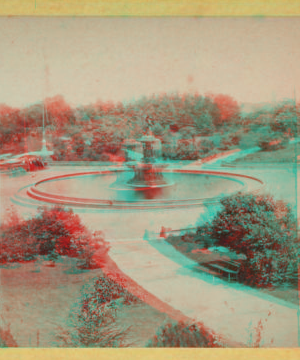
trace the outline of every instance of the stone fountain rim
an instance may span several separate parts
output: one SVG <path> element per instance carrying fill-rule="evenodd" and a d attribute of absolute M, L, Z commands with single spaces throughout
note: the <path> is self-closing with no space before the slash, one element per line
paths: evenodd
<path fill-rule="evenodd" d="M 58 205 L 59 204 L 78 207 L 104 208 L 123 209 L 139 209 L 172 208 L 182 206 L 189 207 L 202 205 L 205 203 L 217 203 L 225 196 L 218 196 L 207 198 L 177 199 L 176 200 L 164 199 L 140 201 L 129 201 L 111 200 L 69 197 L 43 192 L 37 189 L 38 185 L 45 182 L 59 180 L 67 178 L 88 175 L 104 175 L 113 174 L 117 172 L 122 172 L 127 171 L 124 169 L 115 169 L 113 170 L 89 171 L 65 174 L 48 177 L 37 182 L 27 190 L 27 195 L 30 197 L 43 202 L 50 203 Z M 164 170 L 163 172 L 169 173 L 174 172 L 174 173 L 193 174 L 200 175 L 200 174 L 216 176 L 224 176 L 230 179 L 240 181 L 235 178 L 244 179 L 248 179 L 260 184 L 260 186 L 256 189 L 252 190 L 252 192 L 257 192 L 265 185 L 260 179 L 247 175 L 216 171 L 206 170 L 190 170 L 174 169 L 172 170 Z"/>

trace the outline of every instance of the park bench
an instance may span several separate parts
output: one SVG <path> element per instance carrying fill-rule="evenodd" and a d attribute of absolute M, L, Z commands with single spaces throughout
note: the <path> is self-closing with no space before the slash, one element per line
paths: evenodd
<path fill-rule="evenodd" d="M 205 265 L 204 266 L 214 270 L 220 275 L 227 275 L 229 282 L 233 277 L 236 281 L 237 280 L 237 276 L 241 265 L 241 261 L 229 260 L 216 260 L 218 261 L 214 261 L 207 263 L 201 265 Z"/>

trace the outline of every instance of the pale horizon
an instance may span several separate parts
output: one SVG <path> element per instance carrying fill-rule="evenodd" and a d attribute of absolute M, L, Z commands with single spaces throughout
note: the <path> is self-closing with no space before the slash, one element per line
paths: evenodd
<path fill-rule="evenodd" d="M 15 107 L 24 107 L 55 95 L 61 95 L 73 106 L 87 105 L 98 100 L 118 102 L 127 102 L 145 96 L 164 93 L 198 93 L 202 95 L 209 93 L 230 95 L 240 103 L 262 103 L 294 98 L 294 89 L 296 94 L 300 93 L 300 71 L 298 63 L 300 56 L 299 40 L 300 36 L 300 19 L 295 18 L 43 18 L 0 18 L 1 29 L 0 36 L 0 76 L 2 85 L 0 89 L 0 103 Z"/>

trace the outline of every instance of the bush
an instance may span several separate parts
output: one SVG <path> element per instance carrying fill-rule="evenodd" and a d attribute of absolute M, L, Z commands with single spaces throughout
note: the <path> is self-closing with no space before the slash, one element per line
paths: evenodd
<path fill-rule="evenodd" d="M 181 322 L 172 323 L 168 323 L 160 328 L 155 336 L 150 340 L 146 346 L 149 347 L 200 347 L 205 348 L 216 347 L 215 342 L 214 336 L 207 331 L 202 325 L 193 324 L 189 324 L 181 321 Z"/>
<path fill-rule="evenodd" d="M 270 125 L 272 130 L 275 132 L 284 133 L 288 132 L 292 135 L 295 136 L 297 133 L 297 113 L 294 105 L 289 105 L 287 104 L 277 109 L 274 119 Z"/>
<path fill-rule="evenodd" d="M 257 145 L 264 151 L 272 151 L 277 150 L 283 148 L 287 145 L 289 140 L 287 136 L 283 134 L 272 134 L 264 137 L 260 137 L 257 142 Z"/>
<path fill-rule="evenodd" d="M 73 213 L 72 209 L 67 210 L 59 206 L 55 206 L 49 209 L 39 208 L 37 216 L 25 222 L 30 233 L 37 239 L 39 247 L 39 255 L 47 255 L 55 249 L 60 255 L 75 256 L 76 252 L 72 247 L 72 242 L 77 237 L 85 233 L 86 229 L 82 223 L 78 215 Z"/>
<path fill-rule="evenodd" d="M 194 242 L 195 234 L 187 233 L 181 236 L 181 240 L 184 242 L 190 243 Z"/>
<path fill-rule="evenodd" d="M 241 138 L 242 137 L 238 134 L 234 133 L 235 134 L 231 134 L 227 135 L 224 137 L 223 138 L 220 145 L 220 149 L 225 150 L 227 150 L 240 144 Z"/>
<path fill-rule="evenodd" d="M 130 304 L 135 297 L 122 287 L 106 276 L 95 281 L 90 291 L 85 291 L 82 295 L 75 309 L 71 314 L 69 320 L 69 330 L 61 329 L 57 337 L 58 345 L 65 347 L 122 347 L 126 346 L 124 340 L 128 332 L 129 328 L 125 329 L 120 328 L 114 323 L 119 309 L 125 305 Z"/>
<path fill-rule="evenodd" d="M 203 227 L 199 228 L 199 232 L 202 230 L 210 236 L 216 239 L 218 245 L 226 247 L 233 250 L 238 253 L 246 255 L 247 259 L 243 263 L 240 269 L 239 276 L 240 280 L 252 285 L 261 286 L 268 286 L 283 282 L 289 279 L 289 273 L 295 271 L 297 267 L 297 259 L 299 252 L 299 247 L 296 235 L 296 220 L 289 206 L 281 202 L 275 201 L 272 197 L 253 195 L 251 194 L 247 195 L 239 194 L 222 199 L 221 202 L 223 209 L 216 215 L 211 224 L 207 224 Z"/>
<path fill-rule="evenodd" d="M 79 266 L 84 269 L 99 268 L 105 264 L 108 256 L 109 246 L 107 242 L 105 242 L 103 235 L 100 231 L 92 233 L 86 231 L 86 232 L 75 237 L 72 241 L 71 249 L 75 252 L 77 258 L 80 259 Z"/>
<path fill-rule="evenodd" d="M 34 260 L 37 256 L 42 255 L 49 256 L 52 260 L 56 259 L 58 255 L 62 255 L 72 257 L 77 257 L 83 261 L 82 266 L 86 268 L 95 267 L 94 255 L 97 252 L 98 259 L 97 264 L 104 262 L 109 249 L 100 232 L 90 233 L 81 222 L 79 216 L 73 213 L 71 209 L 67 210 L 55 205 L 52 209 L 46 209 L 40 208 L 36 216 L 26 221 L 12 215 L 1 228 L 0 245 L 2 250 L 0 254 L 0 263 L 18 262 Z"/>
<path fill-rule="evenodd" d="M 204 224 L 204 225 L 198 228 L 196 232 L 195 240 L 195 243 L 197 243 L 201 244 L 203 248 L 207 248 L 215 246 L 217 242 L 216 238 L 213 237 L 210 230 L 210 226 L 208 224 Z"/>
<path fill-rule="evenodd" d="M 180 140 L 177 145 L 176 152 L 176 158 L 182 160 L 197 160 L 199 157 L 198 151 L 195 148 L 192 143 L 188 140 Z"/>
<path fill-rule="evenodd" d="M 201 141 L 200 145 L 199 152 L 203 154 L 207 154 L 211 152 L 215 148 L 214 143 L 210 140 L 205 140 Z"/>
<path fill-rule="evenodd" d="M 127 305 L 140 302 L 139 298 L 133 295 L 129 292 L 122 286 L 117 283 L 111 279 L 107 277 L 101 277 L 95 281 L 94 286 L 94 290 L 93 295 L 90 299 L 91 302 L 96 300 L 98 304 L 103 304 L 111 302 L 121 298 L 123 299 L 125 305 Z"/>
<path fill-rule="evenodd" d="M 108 154 L 104 153 L 100 154 L 102 155 L 99 155 L 98 161 L 102 161 L 107 162 L 110 160 L 110 156 Z"/>
<path fill-rule="evenodd" d="M 167 159 L 178 160 L 195 160 L 199 159 L 199 153 L 195 148 L 192 143 L 188 140 L 179 140 L 177 145 L 175 148 L 171 146 L 168 144 L 163 144 L 162 147 L 162 154 L 163 158 Z"/>

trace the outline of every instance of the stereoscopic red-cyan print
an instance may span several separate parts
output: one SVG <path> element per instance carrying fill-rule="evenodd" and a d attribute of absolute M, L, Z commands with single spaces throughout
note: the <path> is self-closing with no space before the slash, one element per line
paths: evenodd
<path fill-rule="evenodd" d="M 0 22 L 0 272 L 1 279 L 0 316 L 0 347 L 45 347 L 97 348 L 150 347 L 244 348 L 297 347 L 300 343 L 299 292 L 298 177 L 299 109 L 300 80 L 299 57 L 300 20 L 296 18 L 38 18 L 3 18 Z"/>

